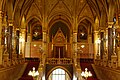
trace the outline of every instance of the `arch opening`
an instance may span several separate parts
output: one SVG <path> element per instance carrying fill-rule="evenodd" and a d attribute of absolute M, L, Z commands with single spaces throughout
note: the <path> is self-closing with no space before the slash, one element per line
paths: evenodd
<path fill-rule="evenodd" d="M 70 80 L 70 77 L 68 73 L 64 70 L 60 68 L 56 68 L 58 69 L 53 70 L 50 75 L 49 74 L 48 80 Z"/>

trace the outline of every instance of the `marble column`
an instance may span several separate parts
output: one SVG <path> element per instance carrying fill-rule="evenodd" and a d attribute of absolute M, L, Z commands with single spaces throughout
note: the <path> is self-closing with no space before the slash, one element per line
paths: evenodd
<path fill-rule="evenodd" d="M 2 56 L 3 52 L 3 48 L 1 42 L 2 44 L 1 40 L 2 42 L 2 33 L 1 35 L 2 29 L 2 17 L 3 19 L 2 14 L 4 12 L 0 11 L 0 65 L 2 65 L 2 60 L 3 54 Z"/>
<path fill-rule="evenodd" d="M 101 41 L 100 46 L 100 55 L 101 59 L 103 59 L 104 51 L 104 33 L 103 29 L 100 33 L 100 37 Z"/>
<path fill-rule="evenodd" d="M 8 26 L 8 42 L 7 40 L 8 44 L 8 47 L 9 59 L 12 59 L 12 47 L 13 49 L 12 44 L 12 36 L 13 28 L 13 24 L 10 22 Z"/>
<path fill-rule="evenodd" d="M 14 66 L 17 62 L 17 58 L 16 49 L 16 30 L 14 26 L 13 25 L 13 30 L 12 35 L 13 33 L 12 40 L 12 45 L 13 47 L 12 52 L 12 56 L 13 64 Z"/>
<path fill-rule="evenodd" d="M 16 54 L 19 55 L 19 36 L 20 32 L 18 28 L 16 31 Z"/>
<path fill-rule="evenodd" d="M 113 53 L 113 38 L 112 40 L 113 35 L 112 37 L 113 34 L 112 30 L 113 22 L 108 22 L 108 60 L 111 60 L 111 56 Z"/>

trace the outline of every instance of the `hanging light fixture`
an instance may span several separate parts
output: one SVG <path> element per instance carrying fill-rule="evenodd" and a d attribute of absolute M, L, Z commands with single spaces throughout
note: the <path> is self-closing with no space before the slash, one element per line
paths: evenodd
<path fill-rule="evenodd" d="M 28 74 L 28 75 L 33 77 L 33 78 L 39 75 L 39 72 L 37 71 L 35 71 L 35 67 L 33 67 L 33 71 L 30 70 Z"/>
<path fill-rule="evenodd" d="M 90 71 L 89 72 L 87 68 L 85 68 L 85 71 L 82 71 L 81 76 L 85 78 L 87 80 L 87 78 L 92 76 L 92 73 Z"/>

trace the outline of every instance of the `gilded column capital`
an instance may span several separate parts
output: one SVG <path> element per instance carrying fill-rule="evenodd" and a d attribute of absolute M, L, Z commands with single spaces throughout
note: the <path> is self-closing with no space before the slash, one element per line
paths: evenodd
<path fill-rule="evenodd" d="M 101 30 L 100 32 L 105 32 L 105 30 Z"/>
<path fill-rule="evenodd" d="M 16 31 L 21 29 L 18 28 L 15 29 Z"/>
<path fill-rule="evenodd" d="M 115 23 L 113 22 L 108 22 L 108 28 L 112 28 L 113 24 Z"/>
<path fill-rule="evenodd" d="M 24 28 L 22 28 L 21 31 L 21 33 L 25 33 L 26 29 Z"/>
<path fill-rule="evenodd" d="M 100 31 L 94 31 L 94 33 L 98 33 Z"/>
<path fill-rule="evenodd" d="M 8 20 L 8 26 L 13 26 L 13 20 Z"/>

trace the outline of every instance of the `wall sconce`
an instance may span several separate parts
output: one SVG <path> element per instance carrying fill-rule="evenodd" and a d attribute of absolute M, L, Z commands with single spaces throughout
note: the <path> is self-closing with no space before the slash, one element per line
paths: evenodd
<path fill-rule="evenodd" d="M 85 46 L 86 45 L 81 45 L 81 48 L 84 48 Z"/>

